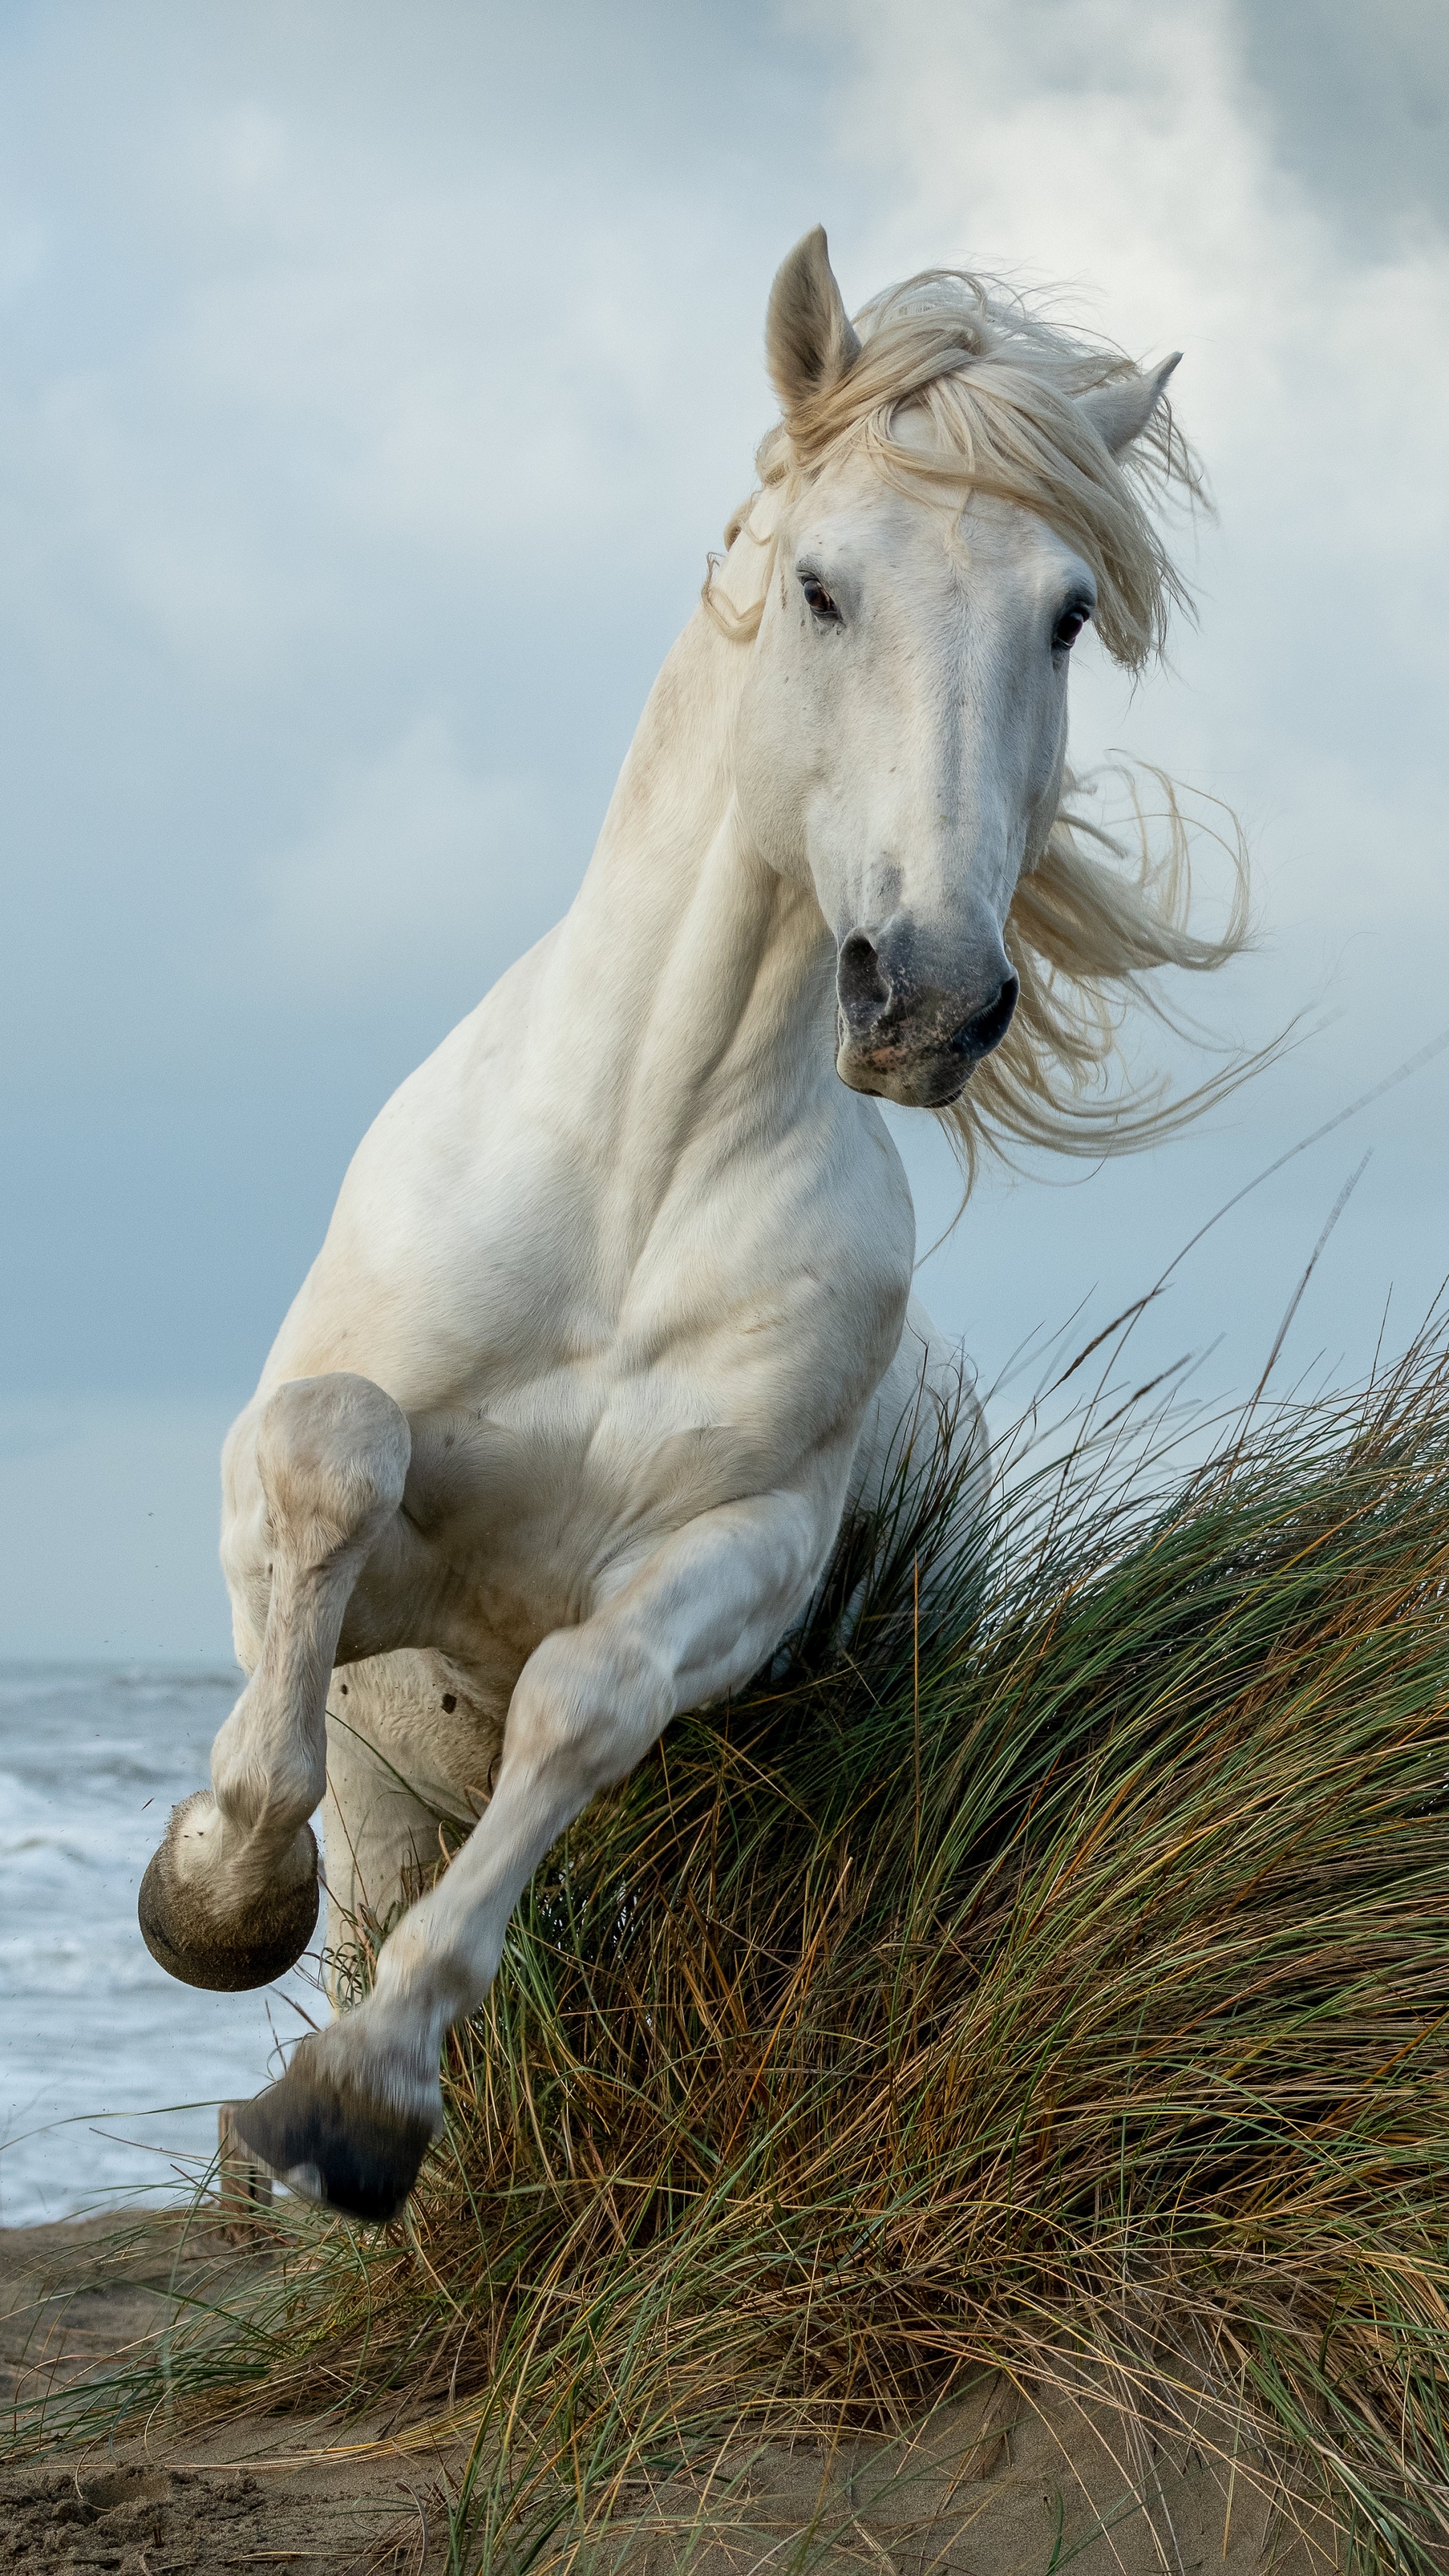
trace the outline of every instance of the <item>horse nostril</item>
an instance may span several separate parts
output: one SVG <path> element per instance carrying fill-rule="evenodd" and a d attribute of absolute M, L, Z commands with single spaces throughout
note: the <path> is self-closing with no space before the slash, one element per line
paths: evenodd
<path fill-rule="evenodd" d="M 854 931 L 842 943 L 838 955 L 837 990 L 839 1002 L 848 1022 L 858 1026 L 871 1024 L 878 1017 L 890 1000 L 891 988 L 873 943 L 863 931 Z"/>
<path fill-rule="evenodd" d="M 975 1062 L 993 1050 L 1005 1036 L 1013 1015 L 1019 992 L 1019 981 L 1013 972 L 1006 977 L 994 999 L 970 1017 L 956 1032 L 951 1042 L 953 1050 Z"/>

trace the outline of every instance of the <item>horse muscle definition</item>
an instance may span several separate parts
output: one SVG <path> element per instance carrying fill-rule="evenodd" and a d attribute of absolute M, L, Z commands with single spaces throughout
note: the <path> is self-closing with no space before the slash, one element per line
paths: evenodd
<path fill-rule="evenodd" d="M 283 2079 L 237 2113 L 243 2138 L 291 2187 L 364 2219 L 396 2212 L 441 2121 L 440 2043 L 495 1975 L 509 1915 L 541 1858 L 595 1792 L 623 1778 L 677 1713 L 741 1687 L 801 1619 L 853 1501 L 869 1497 L 919 1391 L 959 1390 L 961 1363 L 910 1299 L 915 1222 L 905 1177 L 873 1095 L 936 1111 L 966 1157 L 1002 1137 L 1092 1154 L 1144 1139 L 1175 1113 L 1102 1085 L 1122 1011 L 1154 967 L 1213 968 L 1242 943 L 1241 901 L 1221 941 L 1191 935 L 1180 855 L 1133 865 L 1064 807 L 1068 656 L 1088 619 L 1129 668 L 1156 649 L 1177 583 L 1147 507 L 1154 487 L 1195 478 L 1162 397 L 1174 360 L 1147 374 L 959 272 L 929 272 L 848 319 L 818 230 L 785 261 L 770 300 L 767 353 L 784 415 L 759 452 L 760 481 L 651 695 L 574 906 L 387 1104 L 351 1163 L 329 1231 L 224 1453 L 224 1558 L 246 1688 L 214 1743 L 210 1785 L 175 1810 L 140 1897 L 145 1939 L 170 1972 L 205 1986 L 258 1985 L 297 1958 L 315 1926 L 319 1864 L 309 1820 L 322 1801 L 334 1944 L 360 1912 L 390 1929 L 367 2000 L 300 2044 Z M 411 1905 L 442 1809 L 479 1818 L 444 1874 Z"/>

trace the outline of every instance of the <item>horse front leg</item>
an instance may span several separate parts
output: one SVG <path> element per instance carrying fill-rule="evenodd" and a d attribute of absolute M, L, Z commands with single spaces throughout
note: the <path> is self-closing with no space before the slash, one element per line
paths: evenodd
<path fill-rule="evenodd" d="M 243 1609 L 265 1607 L 261 1648 L 247 1685 L 212 1746 L 211 1786 L 178 1805 L 142 1883 L 137 1913 L 147 1946 L 169 1974 L 201 1987 L 238 1990 L 266 1984 L 293 1964 L 312 1935 L 318 1912 L 318 1858 L 309 1818 L 322 1800 L 326 1781 L 326 1694 L 349 1600 L 372 1550 L 399 1510 L 412 1447 L 406 1414 L 380 1389 L 362 1377 L 339 1374 L 284 1384 L 267 1402 L 255 1431 L 256 1509 L 252 1534 L 257 1562 L 234 1569 Z"/>
<path fill-rule="evenodd" d="M 546 1637 L 525 1666 L 511 1698 L 497 1783 L 489 1806 L 441 1882 L 410 1908 L 381 1950 L 375 1987 L 363 2005 L 300 2044 L 283 2079 L 232 2115 L 248 2147 L 295 2191 L 356 2217 L 381 2222 L 399 2211 L 443 2118 L 438 2056 L 447 2029 L 477 2006 L 494 1978 L 512 1910 L 543 1856 L 595 1793 L 625 1777 L 677 1712 L 720 1697 L 758 1669 L 807 1600 L 835 1525 L 829 1504 L 790 1493 L 724 1505 L 674 1535 L 585 1622 Z"/>

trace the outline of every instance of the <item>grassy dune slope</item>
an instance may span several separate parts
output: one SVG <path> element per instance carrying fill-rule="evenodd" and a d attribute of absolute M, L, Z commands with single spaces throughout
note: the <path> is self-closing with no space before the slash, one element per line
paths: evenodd
<path fill-rule="evenodd" d="M 1190 2439 L 1234 2456 L 1233 2474 L 1323 2494 L 1357 2566 L 1442 2569 L 1449 2540 L 1449 1624 L 1449 1363 L 1427 1348 L 1368 1392 L 1236 1428 L 1215 1461 L 1172 1486 L 1089 1440 L 1062 1475 L 1021 1481 L 988 1557 L 953 1556 L 946 1489 L 854 1536 L 789 1670 L 734 1707 L 677 1723 L 658 1755 L 576 1829 L 535 1881 L 487 2009 L 449 2048 L 449 2136 L 430 2162 L 408 2228 L 368 2239 L 294 2209 L 278 2219 L 282 2260 L 173 2332 L 165 2362 L 171 2403 L 367 2408 L 394 2389 L 419 2442 L 430 2422 L 477 2433 L 456 2564 L 566 2557 L 625 2510 L 631 2478 L 737 2438 L 897 2431 L 992 2371 L 1117 2405 L 1132 2458 Z M 160 2394 L 145 2372 L 66 2402 L 72 2432 Z"/>

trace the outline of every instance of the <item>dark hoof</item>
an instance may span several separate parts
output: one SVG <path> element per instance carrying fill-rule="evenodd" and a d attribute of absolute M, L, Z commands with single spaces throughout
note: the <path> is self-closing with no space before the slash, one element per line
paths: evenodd
<path fill-rule="evenodd" d="M 295 2062 L 286 2075 L 251 2101 L 231 2106 L 233 2126 L 247 2148 L 293 2192 L 353 2218 L 379 2224 L 399 2216 L 435 2132 L 430 2122 L 401 2113 L 350 2086 L 341 2086 Z"/>
<path fill-rule="evenodd" d="M 169 1840 L 156 1851 L 143 1878 L 138 1901 L 138 1920 L 148 1950 L 171 1976 L 198 1988 L 223 1991 L 250 1990 L 270 1983 L 290 1969 L 306 1948 L 318 1923 L 319 1897 L 315 1836 L 304 1826 L 312 1857 L 312 1870 L 287 1887 L 264 1893 L 244 1917 L 227 1922 L 202 1909 L 195 1889 L 176 1875 Z"/>

